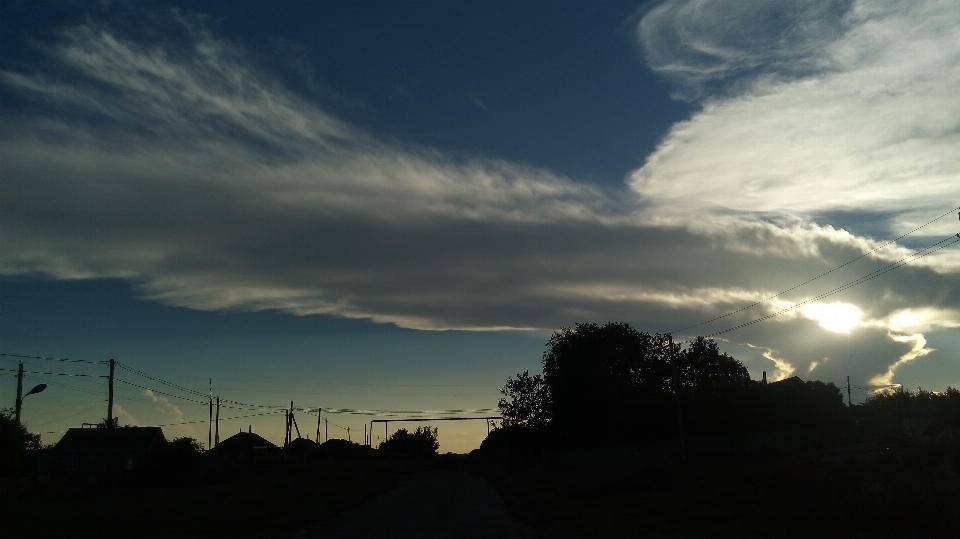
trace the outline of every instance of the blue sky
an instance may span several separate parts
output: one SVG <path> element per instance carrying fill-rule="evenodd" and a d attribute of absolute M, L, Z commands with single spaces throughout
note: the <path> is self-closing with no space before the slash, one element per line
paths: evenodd
<path fill-rule="evenodd" d="M 772 319 L 717 336 L 723 348 L 746 363 L 752 375 L 792 376 L 865 386 L 897 383 L 934 389 L 960 385 L 960 247 L 949 246 L 843 292 L 804 302 L 906 258 L 957 232 L 958 150 L 960 19 L 950 2 L 812 1 L 795 3 L 672 0 L 652 3 L 377 2 L 236 4 L 227 2 L 3 3 L 0 90 L 2 106 L 0 332 L 3 353 L 117 361 L 202 393 L 212 377 L 216 395 L 247 403 L 384 411 L 480 410 L 493 408 L 506 376 L 536 368 L 551 331 L 580 322 L 626 321 L 647 332 L 677 331 L 768 298 L 753 308 L 676 334 L 680 338 L 713 333 L 784 310 Z M 24 419 L 53 442 L 65 428 L 104 417 L 103 380 L 30 375 L 57 384 L 27 401 Z M 121 422 L 150 425 L 204 420 L 205 406 L 126 371 L 130 385 L 119 400 Z M 453 421 L 440 426 L 442 450 L 465 451 L 479 444 L 486 426 Z M 282 440 L 282 419 L 274 416 L 230 420 L 224 433 L 250 424 L 275 441 Z M 101 367 L 29 359 L 33 371 L 92 372 Z M 358 432 L 371 416 L 341 412 L 329 420 Z M 167 427 L 166 432 L 206 438 L 205 423 Z M 870 252 L 867 256 L 783 295 L 770 297 Z M 12 395 L 10 371 L 0 376 L 2 395 Z M 886 243 L 942 216 L 894 244 Z"/>

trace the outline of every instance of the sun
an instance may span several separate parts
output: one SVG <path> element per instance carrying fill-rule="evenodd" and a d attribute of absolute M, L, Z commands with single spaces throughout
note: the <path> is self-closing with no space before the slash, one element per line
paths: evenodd
<path fill-rule="evenodd" d="M 842 333 L 849 333 L 852 329 L 858 325 L 862 317 L 862 312 L 855 305 L 844 303 L 835 303 L 827 304 L 811 303 L 804 306 L 803 313 L 806 317 L 817 321 L 823 328 L 833 332 Z"/>

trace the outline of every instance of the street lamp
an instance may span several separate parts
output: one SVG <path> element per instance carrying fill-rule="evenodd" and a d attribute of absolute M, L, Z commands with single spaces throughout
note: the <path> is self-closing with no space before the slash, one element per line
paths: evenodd
<path fill-rule="evenodd" d="M 45 390 L 47 386 L 46 384 L 39 384 L 33 388 L 27 393 L 22 397 L 30 396 L 28 395 L 39 393 Z"/>
<path fill-rule="evenodd" d="M 18 373 L 17 396 L 15 410 L 15 417 L 17 425 L 20 425 L 22 402 L 24 397 L 34 394 L 39 393 L 45 390 L 47 386 L 46 384 L 39 384 L 34 387 L 24 395 L 21 396 L 23 376 L 23 364 L 22 361 L 19 365 Z"/>

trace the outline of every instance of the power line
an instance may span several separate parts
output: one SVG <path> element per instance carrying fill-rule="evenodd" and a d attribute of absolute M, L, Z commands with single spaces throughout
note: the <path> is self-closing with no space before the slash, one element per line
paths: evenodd
<path fill-rule="evenodd" d="M 104 391 L 95 391 L 90 389 L 77 387 L 53 381 L 54 380 L 46 380 L 48 384 L 69 389 L 75 391 L 96 395 L 102 395 Z"/>
<path fill-rule="evenodd" d="M 120 362 L 116 362 L 116 365 L 128 371 L 139 375 L 154 381 L 185 391 L 201 396 L 207 396 L 206 393 L 185 387 L 150 375 L 140 370 L 127 366 Z"/>
<path fill-rule="evenodd" d="M 24 371 L 24 374 L 33 374 L 52 375 L 74 377 L 85 377 L 106 378 L 110 377 L 106 375 L 74 374 L 68 373 L 50 372 L 30 371 Z M 18 369 L 10 369 L 0 368 L 0 370 L 10 372 L 18 372 Z"/>
<path fill-rule="evenodd" d="M 96 364 L 107 364 L 107 361 L 96 361 L 80 359 L 59 358 L 40 356 L 23 355 L 7 353 L 0 353 L 0 356 L 27 359 L 39 359 L 51 361 Z"/>
<path fill-rule="evenodd" d="M 35 427 L 43 426 L 65 420 L 90 411 L 101 406 L 98 402 L 96 405 L 88 407 L 78 412 L 57 419 L 34 425 L 32 426 Z"/>
<path fill-rule="evenodd" d="M 846 284 L 829 291 L 796 304 L 792 306 L 751 321 L 720 331 L 712 333 L 705 337 L 710 337 L 726 333 L 770 319 L 803 306 L 809 303 L 831 296 L 899 268 L 911 262 L 927 256 L 956 243 L 960 242 L 960 235 L 948 237 L 916 253 Z M 954 240 L 947 244 L 940 245 L 949 240 Z"/>
<path fill-rule="evenodd" d="M 397 384 L 369 382 L 365 383 L 318 382 L 302 381 L 276 380 L 254 379 L 218 378 L 217 381 L 241 381 L 274 384 L 324 385 L 345 386 L 365 386 L 388 387 L 487 387 L 487 384 Z M 232 389 L 243 390 L 243 388 L 229 388 Z M 278 392 L 283 390 L 274 390 Z"/>
<path fill-rule="evenodd" d="M 267 412 L 256 414 L 252 414 L 241 416 L 236 416 L 228 418 L 221 418 L 220 421 L 225 421 L 237 419 L 261 416 L 272 415 L 276 415 L 282 412 L 282 409 L 277 411 Z M 162 427 L 166 426 L 185 425 L 189 424 L 206 423 L 208 420 L 198 420 L 195 421 L 175 423 L 155 425 L 144 425 L 147 426 Z"/>
<path fill-rule="evenodd" d="M 744 307 L 715 318 L 674 331 L 669 333 L 677 333 L 713 322 L 744 311 L 777 297 L 801 287 L 857 261 L 862 259 L 908 236 L 934 222 L 956 211 L 960 210 L 960 207 L 957 207 L 892 240 L 891 240 L 876 248 L 815 277 L 797 285 Z"/>
<path fill-rule="evenodd" d="M 201 401 L 164 392 L 147 387 L 120 379 L 115 378 L 114 381 L 119 382 L 146 390 L 150 391 L 153 393 L 166 396 L 180 399 L 196 403 L 207 405 L 209 403 L 206 401 Z"/>

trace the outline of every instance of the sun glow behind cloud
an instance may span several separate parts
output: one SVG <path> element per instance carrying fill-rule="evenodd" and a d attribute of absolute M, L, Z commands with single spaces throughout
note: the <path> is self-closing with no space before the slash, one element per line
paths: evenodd
<path fill-rule="evenodd" d="M 823 328 L 836 333 L 848 333 L 854 328 L 858 326 L 862 318 L 863 314 L 860 309 L 853 305 L 845 303 L 833 303 L 829 304 L 813 303 L 809 303 L 803 307 L 803 314 L 807 317 L 817 321 Z"/>

